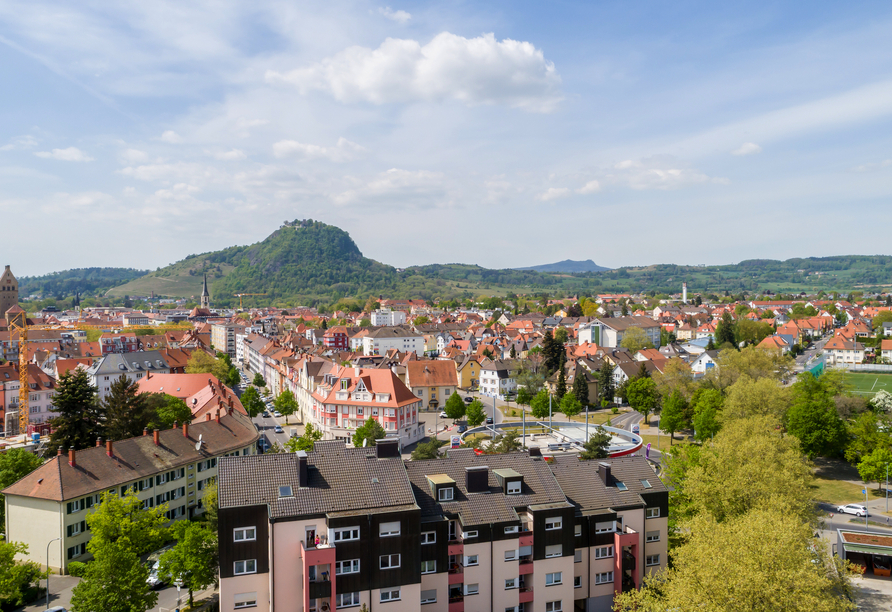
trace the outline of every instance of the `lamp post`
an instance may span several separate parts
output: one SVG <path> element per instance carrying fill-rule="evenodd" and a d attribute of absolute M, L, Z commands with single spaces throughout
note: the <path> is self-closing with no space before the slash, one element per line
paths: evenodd
<path fill-rule="evenodd" d="M 56 541 L 61 541 L 61 537 L 57 537 L 57 538 L 50 540 L 47 545 L 46 557 L 47 563 L 47 567 L 48 575 L 47 573 L 46 596 L 46 604 L 45 609 L 49 609 L 49 605 L 50 585 L 49 586 L 50 574 L 51 572 L 49 566 L 49 548 L 52 543 Z"/>
<path fill-rule="evenodd" d="M 889 485 L 889 463 L 887 463 L 886 468 L 886 481 L 885 488 L 886 510 L 887 515 L 889 511 L 889 493 L 888 489 Z"/>

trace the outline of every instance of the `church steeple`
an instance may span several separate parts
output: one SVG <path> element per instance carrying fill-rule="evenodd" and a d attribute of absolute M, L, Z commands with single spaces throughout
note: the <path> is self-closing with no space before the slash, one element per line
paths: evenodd
<path fill-rule="evenodd" d="M 200 307 L 205 309 L 209 309 L 210 305 L 210 296 L 208 290 L 207 281 L 207 277 L 205 273 L 203 284 L 203 288 L 200 300 Z"/>

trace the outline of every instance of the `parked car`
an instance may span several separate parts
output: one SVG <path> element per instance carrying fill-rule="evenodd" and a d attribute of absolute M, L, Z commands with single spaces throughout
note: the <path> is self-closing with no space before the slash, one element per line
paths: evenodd
<path fill-rule="evenodd" d="M 470 396 L 466 396 L 465 398 L 464 396 L 464 402 L 467 404 L 469 404 L 473 402 L 474 400 L 474 398 Z"/>
<path fill-rule="evenodd" d="M 487 425 L 489 425 L 493 424 L 493 418 L 491 417 L 487 417 L 485 422 L 486 422 Z"/>
<path fill-rule="evenodd" d="M 264 418 L 268 418 L 270 417 L 270 413 L 267 411 L 263 411 L 262 415 Z"/>
<path fill-rule="evenodd" d="M 839 506 L 837 509 L 838 513 L 848 514 L 852 514 L 856 516 L 861 517 L 868 516 L 868 511 L 866 507 L 862 505 L 854 504 L 848 504 L 843 506 Z"/>
<path fill-rule="evenodd" d="M 284 433 L 284 431 L 281 425 L 276 425 L 274 428 L 274 432 L 277 433 Z"/>
<path fill-rule="evenodd" d="M 277 417 L 282 417 L 283 415 L 277 410 L 276 409 L 273 413 L 274 416 Z"/>
<path fill-rule="evenodd" d="M 158 573 L 160 565 L 160 561 L 155 561 L 151 567 L 150 573 L 146 581 L 149 587 L 154 590 L 163 586 L 164 581 L 160 579 Z"/>
<path fill-rule="evenodd" d="M 446 412 L 445 411 L 441 411 L 439 414 L 439 418 L 449 418 Z"/>
<path fill-rule="evenodd" d="M 458 428 L 458 432 L 460 433 L 464 433 L 468 429 L 467 425 L 459 425 Z"/>

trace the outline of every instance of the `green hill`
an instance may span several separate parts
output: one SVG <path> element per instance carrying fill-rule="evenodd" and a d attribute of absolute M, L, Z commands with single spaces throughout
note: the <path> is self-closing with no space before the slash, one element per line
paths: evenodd
<path fill-rule="evenodd" d="M 73 269 L 32 277 L 23 276 L 19 279 L 21 296 L 37 294 L 47 297 L 62 298 L 75 295 L 96 294 L 104 292 L 108 288 L 124 284 L 147 274 L 148 271 L 125 268 L 106 268 L 94 267 Z"/>

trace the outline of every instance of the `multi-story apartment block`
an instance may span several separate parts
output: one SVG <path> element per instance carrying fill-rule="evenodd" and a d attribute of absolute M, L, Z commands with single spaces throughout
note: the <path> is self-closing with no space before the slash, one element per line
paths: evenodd
<path fill-rule="evenodd" d="M 126 334 L 128 333 L 115 334 L 107 333 L 100 336 L 99 341 L 103 355 L 129 353 L 138 351 L 139 346 L 136 334 Z"/>
<path fill-rule="evenodd" d="M 368 333 L 363 339 L 363 355 L 381 355 L 392 349 L 402 352 L 414 352 L 419 356 L 423 355 L 424 349 L 424 336 L 401 327 L 383 327 Z"/>
<path fill-rule="evenodd" d="M 349 338 L 346 327 L 342 326 L 333 326 L 326 330 L 322 337 L 322 343 L 327 348 L 335 350 L 348 350 L 349 344 Z"/>
<path fill-rule="evenodd" d="M 36 425 L 45 423 L 54 416 L 54 408 L 53 399 L 56 389 L 56 383 L 54 379 L 34 364 L 28 364 L 29 406 L 29 423 Z M 7 363 L 0 367 L 0 428 L 9 431 L 13 429 L 7 421 L 6 415 L 18 419 L 17 415 L 19 400 L 19 365 L 15 363 Z"/>
<path fill-rule="evenodd" d="M 99 400 L 105 399 L 110 392 L 111 384 L 122 375 L 132 381 L 138 381 L 149 373 L 170 373 L 171 369 L 162 351 L 144 351 L 144 352 L 117 354 L 113 353 L 106 355 L 98 360 L 87 370 L 91 385 L 97 388 Z"/>
<path fill-rule="evenodd" d="M 389 308 L 381 308 L 381 309 L 371 312 L 370 317 L 371 326 L 375 327 L 382 326 L 391 326 L 402 325 L 406 323 L 406 312 L 399 310 L 393 310 Z"/>
<path fill-rule="evenodd" d="M 487 359 L 480 362 L 480 372 L 479 387 L 481 393 L 490 397 L 504 398 L 509 394 L 515 393 L 517 389 L 516 376 L 520 368 L 520 363 L 513 360 Z"/>
<path fill-rule="evenodd" d="M 217 419 L 208 415 L 206 422 L 184 424 L 182 428 L 146 433 L 142 436 L 119 441 L 97 442 L 97 446 L 56 456 L 20 480 L 4 490 L 6 517 L 5 533 L 8 540 L 28 544 L 28 559 L 50 566 L 54 571 L 65 573 L 70 562 L 90 559 L 85 547 L 91 535 L 85 518 L 99 505 L 102 493 L 119 494 L 134 491 L 146 508 L 165 505 L 168 520 L 188 519 L 201 512 L 204 487 L 216 478 L 218 459 L 233 455 L 246 456 L 254 453 L 259 435 L 250 419 L 241 413 L 235 412 Z M 47 546 L 55 538 L 61 538 L 61 543 L 49 547 L 49 560 L 45 558 Z"/>
<path fill-rule="evenodd" d="M 226 353 L 232 359 L 236 359 L 237 355 L 236 342 L 236 334 L 244 328 L 236 323 L 215 323 L 211 325 L 211 343 L 215 350 L 221 352 Z"/>
<path fill-rule="evenodd" d="M 616 593 L 639 587 L 645 574 L 666 565 L 668 492 L 643 457 L 628 457 L 600 462 L 580 462 L 575 455 L 549 464 L 542 457 L 524 452 L 478 456 L 470 449 L 450 450 L 447 458 L 427 461 L 402 461 L 396 441 L 383 440 L 374 448 L 348 448 L 340 441 L 317 442 L 313 452 L 221 459 L 219 480 L 220 606 L 226 612 L 247 608 L 269 611 L 320 612 L 364 606 L 376 612 L 415 610 L 421 612 L 532 612 L 609 611 Z"/>
<path fill-rule="evenodd" d="M 660 347 L 660 332 L 663 326 L 658 322 L 646 317 L 634 316 L 597 319 L 579 328 L 578 337 L 578 343 L 594 343 L 601 347 L 608 348 L 615 348 L 621 346 L 622 340 L 626 331 L 631 328 L 639 328 L 644 334 L 647 340 L 655 347 Z"/>

